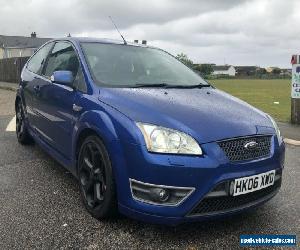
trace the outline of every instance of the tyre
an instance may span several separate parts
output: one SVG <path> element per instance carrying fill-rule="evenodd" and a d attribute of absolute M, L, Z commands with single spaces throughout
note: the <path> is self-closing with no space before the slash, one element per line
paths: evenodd
<path fill-rule="evenodd" d="M 104 219 L 114 217 L 117 213 L 117 202 L 115 182 L 111 164 L 108 153 L 102 141 L 97 136 L 93 135 L 86 138 L 81 145 L 77 163 L 78 176 L 81 195 L 85 206 L 89 213 L 94 217 L 98 219 Z"/>
<path fill-rule="evenodd" d="M 24 145 L 29 144 L 31 144 L 33 141 L 26 127 L 24 117 L 25 119 L 22 103 L 20 100 L 17 102 L 16 109 L 16 133 L 19 144 L 20 143 Z"/>

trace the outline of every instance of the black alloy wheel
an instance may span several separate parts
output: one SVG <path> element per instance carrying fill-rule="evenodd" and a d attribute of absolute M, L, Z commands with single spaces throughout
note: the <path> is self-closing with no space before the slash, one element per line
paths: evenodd
<path fill-rule="evenodd" d="M 81 146 L 78 159 L 78 175 L 81 194 L 86 208 L 95 218 L 102 219 L 114 216 L 117 212 L 117 203 L 114 179 L 110 159 L 103 143 L 97 136 L 89 136 L 84 141 Z"/>
<path fill-rule="evenodd" d="M 31 138 L 25 125 L 24 118 L 24 114 L 22 105 L 21 101 L 18 101 L 16 107 L 16 133 L 18 141 L 22 144 L 28 144 L 32 143 L 32 138 Z"/>

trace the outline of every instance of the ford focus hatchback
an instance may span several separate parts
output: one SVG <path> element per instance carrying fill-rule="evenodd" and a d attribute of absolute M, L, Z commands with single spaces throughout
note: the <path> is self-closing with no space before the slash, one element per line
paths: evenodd
<path fill-rule="evenodd" d="M 50 41 L 44 45 L 29 59 L 22 72 L 21 80 L 15 103 L 17 121 L 16 128 L 18 141 L 23 145 L 34 141 L 78 178 L 80 190 L 85 207 L 92 216 L 101 219 L 113 216 L 118 212 L 143 221 L 173 225 L 184 222 L 213 218 L 233 214 L 260 205 L 270 199 L 280 190 L 285 147 L 277 125 L 270 116 L 246 103 L 215 88 L 168 53 L 160 49 L 138 44 L 128 44 L 117 41 L 81 38 L 69 38 Z"/>

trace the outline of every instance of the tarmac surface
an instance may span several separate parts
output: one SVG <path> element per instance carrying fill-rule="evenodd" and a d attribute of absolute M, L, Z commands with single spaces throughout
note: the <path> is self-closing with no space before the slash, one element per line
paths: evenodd
<path fill-rule="evenodd" d="M 234 249 L 239 248 L 239 235 L 244 234 L 296 234 L 299 239 L 300 230 L 300 147 L 287 145 L 285 168 L 283 174 L 283 183 L 280 192 L 270 201 L 255 210 L 221 220 L 186 224 L 173 228 L 143 223 L 123 217 L 107 221 L 99 221 L 91 217 L 86 211 L 81 201 L 76 180 L 73 176 L 44 152 L 37 145 L 27 146 L 21 146 L 16 139 L 15 132 L 9 132 L 5 130 L 14 115 L 14 92 L 0 89 L 0 249 L 205 249 Z"/>

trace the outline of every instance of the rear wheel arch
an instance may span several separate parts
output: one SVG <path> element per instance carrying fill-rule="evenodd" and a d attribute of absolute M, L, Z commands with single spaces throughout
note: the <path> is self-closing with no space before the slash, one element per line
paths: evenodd
<path fill-rule="evenodd" d="M 17 94 L 15 101 L 15 112 L 17 110 L 17 106 L 20 101 L 21 103 L 21 97 L 18 95 Z"/>
<path fill-rule="evenodd" d="M 25 117 L 23 105 L 22 101 L 20 97 L 21 96 L 17 96 L 15 102 L 16 121 L 16 131 L 18 142 L 24 145 L 33 143 L 33 140 L 29 133 L 28 129 L 25 123 Z"/>

